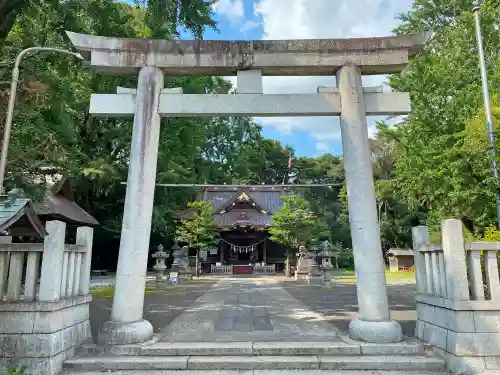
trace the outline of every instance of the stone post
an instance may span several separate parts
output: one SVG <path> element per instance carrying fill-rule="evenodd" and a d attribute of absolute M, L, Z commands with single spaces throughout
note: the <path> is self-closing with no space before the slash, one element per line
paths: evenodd
<path fill-rule="evenodd" d="M 61 287 L 63 267 L 63 258 L 65 242 L 66 223 L 59 221 L 50 221 L 46 223 L 46 230 L 48 234 L 44 240 L 44 248 L 42 260 L 40 282 L 38 301 L 53 302 L 59 301 L 61 294 Z"/>
<path fill-rule="evenodd" d="M 153 206 L 160 127 L 160 118 L 158 110 L 160 92 L 164 85 L 164 76 L 161 69 L 151 66 L 141 67 L 138 80 L 128 178 L 117 270 L 115 290 L 111 319 L 103 325 L 98 335 L 98 343 L 103 344 L 130 344 L 148 341 L 152 338 L 153 330 L 152 325 L 147 321 L 143 319 L 143 311 L 145 284 Z"/>
<path fill-rule="evenodd" d="M 469 292 L 469 285 L 467 277 L 467 270 L 462 223 L 461 220 L 455 219 L 443 220 L 441 224 L 442 242 L 446 276 L 448 298 L 457 301 L 467 301 L 470 299 Z"/>
<path fill-rule="evenodd" d="M 429 235 L 429 231 L 427 226 L 418 226 L 412 228 L 412 239 L 414 255 L 415 269 L 416 283 L 417 289 L 417 293 L 422 294 L 427 293 L 427 285 L 425 265 L 424 255 L 419 251 L 420 246 L 425 245 L 430 243 Z"/>
<path fill-rule="evenodd" d="M 359 319 L 351 321 L 349 328 L 351 338 L 368 342 L 379 343 L 399 342 L 403 339 L 400 323 L 391 320 L 389 311 L 385 277 L 385 269 L 381 245 L 379 224 L 377 215 L 371 153 L 368 136 L 365 105 L 360 68 L 354 65 L 345 65 L 337 73 L 337 82 L 341 98 L 341 128 L 345 171 L 352 242 L 353 247 L 359 312 Z"/>
<path fill-rule="evenodd" d="M 89 227 L 78 227 L 76 237 L 76 244 L 79 245 L 85 246 L 86 250 L 82 258 L 80 275 L 79 292 L 80 295 L 85 295 L 89 293 L 90 280 L 91 266 L 92 253 L 93 235 L 93 228 Z"/>

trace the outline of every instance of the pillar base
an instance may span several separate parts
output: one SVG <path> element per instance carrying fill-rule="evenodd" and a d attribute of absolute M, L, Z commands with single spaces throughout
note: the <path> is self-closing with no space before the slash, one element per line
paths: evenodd
<path fill-rule="evenodd" d="M 382 343 L 380 344 L 396 343 L 403 340 L 403 335 L 401 326 L 396 320 L 386 321 L 374 321 L 352 320 L 349 325 L 349 332 L 351 339 L 361 341 L 372 343 Z"/>
<path fill-rule="evenodd" d="M 146 320 L 142 320 L 134 322 L 118 322 L 108 321 L 103 324 L 98 333 L 97 342 L 101 345 L 123 345 L 141 343 L 151 340 L 153 335 L 153 328 L 150 322 Z"/>

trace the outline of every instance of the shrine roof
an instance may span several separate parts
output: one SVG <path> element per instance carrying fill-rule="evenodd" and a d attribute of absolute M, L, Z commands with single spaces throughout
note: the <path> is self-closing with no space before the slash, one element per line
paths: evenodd
<path fill-rule="evenodd" d="M 386 256 L 414 256 L 414 251 L 411 249 L 395 248 L 391 248 L 386 252 Z"/>
<path fill-rule="evenodd" d="M 290 188 L 284 187 L 273 187 L 269 186 L 263 187 L 253 185 L 238 188 L 230 187 L 204 188 L 198 195 L 196 199 L 211 203 L 213 207 L 213 216 L 219 227 L 230 227 L 241 224 L 247 226 L 262 228 L 270 226 L 273 214 L 278 212 L 283 204 L 281 197 L 294 194 Z M 248 202 L 255 203 L 255 208 L 250 208 L 243 210 L 231 210 L 232 203 L 241 202 L 238 198 L 245 194 L 248 198 Z M 191 210 L 188 209 L 176 215 L 178 219 L 188 219 L 191 215 Z"/>
<path fill-rule="evenodd" d="M 82 34 L 66 31 L 67 35 L 75 47 L 91 65 L 101 71 L 113 74 L 135 74 L 141 66 L 155 66 L 166 69 L 169 75 L 236 75 L 238 70 L 259 69 L 265 75 L 333 75 L 338 67 L 351 63 L 358 65 L 364 74 L 383 74 L 398 73 L 405 67 L 409 60 L 421 50 L 429 38 L 427 33 L 399 36 L 341 39 L 266 40 L 229 41 L 219 40 L 160 40 L 115 38 Z"/>
<path fill-rule="evenodd" d="M 39 238 L 45 238 L 46 232 L 42 223 L 34 210 L 31 200 L 22 196 L 21 192 L 11 191 L 8 195 L 6 200 L 0 202 L 0 232 L 9 232 L 10 235 L 17 235 L 22 236 L 26 235 L 31 236 L 33 235 Z"/>
<path fill-rule="evenodd" d="M 35 210 L 38 215 L 43 221 L 54 220 L 58 220 L 63 221 L 69 224 L 87 226 L 91 226 L 91 227 L 99 225 L 98 221 L 77 204 L 74 200 L 71 182 L 68 177 L 63 177 L 60 181 L 50 188 L 42 201 L 34 204 Z"/>
<path fill-rule="evenodd" d="M 231 188 L 208 188 L 204 190 L 200 198 L 206 202 L 210 202 L 214 208 L 214 214 L 228 205 L 237 200 L 239 196 L 243 193 L 247 194 L 250 199 L 254 201 L 271 214 L 277 213 L 283 204 L 281 197 L 293 194 L 293 191 L 288 188 L 272 187 L 253 187 Z"/>

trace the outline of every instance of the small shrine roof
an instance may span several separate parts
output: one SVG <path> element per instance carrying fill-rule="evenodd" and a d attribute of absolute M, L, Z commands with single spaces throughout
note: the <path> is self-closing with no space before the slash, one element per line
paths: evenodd
<path fill-rule="evenodd" d="M 8 194 L 6 199 L 0 202 L 0 232 L 7 232 L 11 235 L 25 236 L 23 235 L 34 236 L 40 238 L 44 238 L 47 233 L 46 232 L 43 224 L 37 215 L 30 199 L 23 196 L 22 190 L 15 189 Z"/>
<path fill-rule="evenodd" d="M 95 226 L 100 225 L 98 221 L 77 204 L 74 200 L 72 185 L 69 177 L 64 177 L 49 189 L 42 202 L 34 203 L 35 210 L 42 220 L 42 221 L 55 220 L 60 220 L 73 225 Z"/>
<path fill-rule="evenodd" d="M 414 251 L 411 249 L 395 248 L 391 248 L 386 252 L 386 256 L 414 256 Z"/>

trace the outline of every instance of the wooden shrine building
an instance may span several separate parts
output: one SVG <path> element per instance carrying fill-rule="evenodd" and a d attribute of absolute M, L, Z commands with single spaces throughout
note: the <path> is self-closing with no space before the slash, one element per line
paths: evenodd
<path fill-rule="evenodd" d="M 218 248 L 201 252 L 201 260 L 203 272 L 244 274 L 257 273 L 274 273 L 283 271 L 286 255 L 285 248 L 281 245 L 270 240 L 268 230 L 271 224 L 273 214 L 279 211 L 283 203 L 281 197 L 294 194 L 290 188 L 276 187 L 263 187 L 254 186 L 245 188 L 221 187 L 206 188 L 198 194 L 197 200 L 211 203 L 213 207 L 213 217 L 219 228 L 221 237 Z M 181 217 L 187 217 L 188 211 L 184 211 Z"/>

